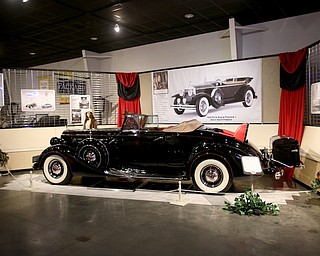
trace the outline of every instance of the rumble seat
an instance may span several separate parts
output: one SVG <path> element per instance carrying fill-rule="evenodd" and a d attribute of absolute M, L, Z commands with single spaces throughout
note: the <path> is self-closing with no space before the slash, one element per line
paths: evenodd
<path fill-rule="evenodd" d="M 238 140 L 242 142 L 244 142 L 246 139 L 248 131 L 249 125 L 248 123 L 244 123 L 240 126 L 239 126 L 235 132 L 234 136 L 236 140 Z"/>
<path fill-rule="evenodd" d="M 247 135 L 249 127 L 249 123 L 244 123 L 238 127 L 235 132 L 232 132 L 228 130 L 222 130 L 222 132 L 221 133 L 227 136 L 233 137 L 237 140 L 243 142 L 247 139 Z"/>

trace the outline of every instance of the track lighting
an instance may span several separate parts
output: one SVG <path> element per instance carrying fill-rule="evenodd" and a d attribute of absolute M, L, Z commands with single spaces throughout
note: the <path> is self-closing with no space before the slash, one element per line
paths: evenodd
<path fill-rule="evenodd" d="M 118 33 L 120 30 L 120 28 L 118 24 L 116 24 L 114 28 L 114 30 Z"/>

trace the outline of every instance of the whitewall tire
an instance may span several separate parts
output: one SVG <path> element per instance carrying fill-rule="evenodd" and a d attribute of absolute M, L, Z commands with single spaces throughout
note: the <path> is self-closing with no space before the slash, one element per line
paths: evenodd
<path fill-rule="evenodd" d="M 70 181 L 72 177 L 71 171 L 68 166 L 66 162 L 61 156 L 57 155 L 49 155 L 44 162 L 43 169 L 43 173 L 45 177 L 48 181 L 49 183 L 59 185 L 68 184 Z"/>
<path fill-rule="evenodd" d="M 231 187 L 233 178 L 225 164 L 218 160 L 214 159 L 207 159 L 200 162 L 196 167 L 193 174 L 193 181 L 195 186 L 199 189 L 205 192 L 211 193 L 215 193 L 219 192 L 226 191 Z"/>

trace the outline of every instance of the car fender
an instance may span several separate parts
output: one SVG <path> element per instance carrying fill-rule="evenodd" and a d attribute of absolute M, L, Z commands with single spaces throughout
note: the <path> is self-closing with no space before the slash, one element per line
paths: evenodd
<path fill-rule="evenodd" d="M 196 104 L 195 103 L 199 98 L 206 97 L 208 100 L 211 106 L 212 102 L 212 98 L 210 97 L 211 96 L 203 92 L 200 93 L 197 93 L 197 94 L 193 96 L 192 100 L 192 104 Z"/>
<path fill-rule="evenodd" d="M 62 157 L 67 161 L 65 162 L 71 163 L 72 159 L 74 158 L 75 152 L 73 148 L 67 145 L 61 144 L 55 144 L 57 145 L 50 146 L 43 151 L 38 158 L 37 169 L 42 169 L 43 167 L 44 162 L 47 157 L 51 155 L 58 155 Z"/>
<path fill-rule="evenodd" d="M 178 97 L 182 98 L 183 97 L 179 94 L 174 94 L 176 95 L 172 95 L 171 98 L 178 98 Z"/>
<path fill-rule="evenodd" d="M 192 173 L 197 162 L 203 159 L 208 158 L 212 158 L 220 160 L 227 164 L 231 171 L 231 175 L 234 177 L 239 176 L 243 176 L 243 170 L 241 162 L 240 153 L 236 149 L 234 153 L 230 153 L 230 145 L 226 145 L 218 143 L 214 144 L 209 144 L 209 145 L 203 142 L 194 147 L 188 161 L 188 174 L 189 178 L 192 177 Z"/>
<path fill-rule="evenodd" d="M 98 174 L 96 170 L 93 167 L 82 162 L 76 155 L 75 149 L 67 145 L 63 144 L 55 144 L 57 145 L 50 146 L 43 151 L 40 155 L 36 164 L 34 164 L 35 170 L 42 170 L 43 168 L 44 163 L 47 157 L 51 155 L 58 155 L 62 157 L 65 160 L 69 167 L 71 172 L 78 172 L 87 171 L 89 170 L 90 172 Z"/>
<path fill-rule="evenodd" d="M 242 86 L 237 93 L 236 98 L 237 99 L 240 101 L 242 101 L 244 99 L 245 93 L 249 90 L 251 90 L 253 94 L 254 99 L 258 98 L 257 97 L 257 96 L 254 90 L 250 85 L 245 85 L 247 86 Z"/>

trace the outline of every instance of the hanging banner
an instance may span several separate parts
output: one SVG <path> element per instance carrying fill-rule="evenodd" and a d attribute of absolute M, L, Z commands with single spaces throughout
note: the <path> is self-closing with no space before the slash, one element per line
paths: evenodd
<path fill-rule="evenodd" d="M 241 123 L 245 122 L 254 123 L 261 123 L 262 119 L 261 115 L 262 59 L 253 59 L 255 60 L 236 61 L 232 62 L 185 68 L 166 71 L 152 72 L 153 104 L 153 113 L 159 116 L 160 123 L 179 123 L 185 120 L 196 119 L 203 123 Z"/>

